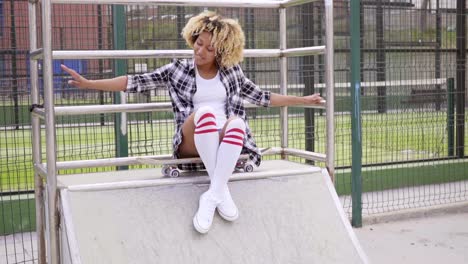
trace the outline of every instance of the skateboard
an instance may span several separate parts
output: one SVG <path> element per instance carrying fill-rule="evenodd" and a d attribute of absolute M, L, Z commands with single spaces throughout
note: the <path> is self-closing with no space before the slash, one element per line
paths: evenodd
<path fill-rule="evenodd" d="M 181 171 L 177 166 L 182 164 L 197 163 L 202 163 L 202 160 L 198 157 L 196 158 L 169 159 L 138 158 L 137 157 L 137 161 L 142 164 L 149 165 L 162 165 L 161 173 L 166 177 L 176 178 L 180 176 Z M 254 172 L 254 167 L 249 160 L 249 154 L 241 154 L 237 162 L 235 167 L 235 171 Z M 260 150 L 263 156 L 270 148 L 265 148 Z"/>

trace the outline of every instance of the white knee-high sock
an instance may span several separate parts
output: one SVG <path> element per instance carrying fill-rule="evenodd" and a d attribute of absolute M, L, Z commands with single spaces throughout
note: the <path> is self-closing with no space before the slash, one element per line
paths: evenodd
<path fill-rule="evenodd" d="M 216 124 L 216 120 L 213 109 L 210 107 L 207 106 L 199 108 L 196 113 L 194 118 L 195 126 L 194 139 L 195 145 L 209 175 L 210 179 L 213 178 L 213 173 L 215 168 L 218 149 L 219 147 L 219 132 Z"/>
<path fill-rule="evenodd" d="M 211 180 L 210 191 L 219 199 L 224 199 L 226 185 L 232 173 L 240 155 L 243 145 L 245 133 L 245 123 L 241 118 L 237 118 L 230 121 L 226 128 L 226 131 L 218 150 L 217 155 L 216 166 L 214 171 L 214 175 Z"/>

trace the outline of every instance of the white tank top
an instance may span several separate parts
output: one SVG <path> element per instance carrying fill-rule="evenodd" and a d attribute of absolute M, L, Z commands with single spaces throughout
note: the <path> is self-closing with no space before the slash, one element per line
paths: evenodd
<path fill-rule="evenodd" d="M 222 129 L 227 120 L 225 112 L 226 98 L 227 100 L 226 92 L 225 88 L 220 79 L 218 72 L 214 78 L 210 79 L 205 79 L 198 74 L 198 70 L 196 70 L 196 84 L 197 90 L 193 98 L 194 111 L 197 111 L 200 107 L 207 106 L 212 107 L 215 113 L 217 124 L 218 129 Z"/>

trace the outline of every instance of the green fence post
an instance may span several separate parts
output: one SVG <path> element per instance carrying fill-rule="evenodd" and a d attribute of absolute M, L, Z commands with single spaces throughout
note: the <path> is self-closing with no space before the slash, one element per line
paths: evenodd
<path fill-rule="evenodd" d="M 457 50 L 456 69 L 456 83 L 457 87 L 456 108 L 456 156 L 459 158 L 465 158 L 464 150 L 465 146 L 465 108 L 466 86 L 466 49 L 467 45 L 466 18 L 466 1 L 460 0 L 457 1 L 456 22 L 456 46 Z"/>
<path fill-rule="evenodd" d="M 447 131 L 448 137 L 447 135 L 448 145 L 448 155 L 449 157 L 454 156 L 454 125 L 455 127 L 454 118 L 455 107 L 454 100 L 454 78 L 449 78 L 447 81 Z"/>
<path fill-rule="evenodd" d="M 124 6 L 120 5 L 112 5 L 113 23 L 113 32 L 114 50 L 122 50 L 126 48 L 126 18 Z M 114 130 L 115 134 L 116 156 L 119 157 L 128 157 L 128 142 L 126 118 L 124 120 L 123 117 L 127 117 L 125 113 L 116 113 L 115 115 Z M 121 76 L 127 74 L 127 69 L 126 60 L 119 59 L 114 61 L 114 76 Z M 114 92 L 114 104 L 122 104 L 121 92 Z M 128 169 L 128 166 L 118 166 L 117 169 L 122 170 Z"/>
<path fill-rule="evenodd" d="M 360 111 L 361 113 L 360 98 L 361 93 L 360 66 L 360 48 L 360 0 L 351 0 L 351 11 L 350 15 L 351 19 L 351 46 L 351 93 L 352 107 L 351 111 L 352 133 L 352 212 L 352 225 L 355 227 L 362 227 L 362 178 L 361 180 L 362 160 L 361 121 Z"/>

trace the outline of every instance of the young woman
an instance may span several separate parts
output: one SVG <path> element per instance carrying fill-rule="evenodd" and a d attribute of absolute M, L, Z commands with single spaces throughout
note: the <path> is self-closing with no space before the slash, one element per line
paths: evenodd
<path fill-rule="evenodd" d="M 213 12 L 205 11 L 189 20 L 182 32 L 183 37 L 194 52 L 193 59 L 178 59 L 150 73 L 117 77 L 112 79 L 88 80 L 62 64 L 62 69 L 73 77 L 68 84 L 81 88 L 88 88 L 109 91 L 141 92 L 156 88 L 160 84 L 165 84 L 168 88 L 172 103 L 176 125 L 176 130 L 173 140 L 174 158 L 201 157 L 210 178 L 210 188 L 200 197 L 198 210 L 193 219 L 194 228 L 201 233 L 209 232 L 216 209 L 221 217 L 228 221 L 235 221 L 240 215 L 232 198 L 227 184 L 242 151 L 249 154 L 250 161 L 260 166 L 261 157 L 246 120 L 246 116 L 243 104 L 244 99 L 254 104 L 264 106 L 282 106 L 316 104 L 323 99 L 317 94 L 301 97 L 282 95 L 260 90 L 255 84 L 245 77 L 239 65 L 243 58 L 244 34 L 238 22 L 232 19 L 224 18 Z M 191 164 L 183 169 L 197 169 L 197 165 Z"/>

